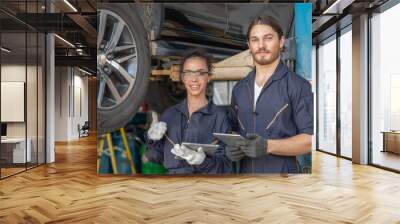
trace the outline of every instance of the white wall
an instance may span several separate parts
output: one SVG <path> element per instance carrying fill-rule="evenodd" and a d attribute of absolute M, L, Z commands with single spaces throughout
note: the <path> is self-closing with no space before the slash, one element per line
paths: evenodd
<path fill-rule="evenodd" d="M 7 82 L 1 81 L 1 108 L 5 108 L 1 110 L 1 122 L 25 122 L 24 114 L 25 90 L 25 82 Z"/>
<path fill-rule="evenodd" d="M 82 126 L 88 119 L 88 78 L 83 76 L 84 74 L 75 68 L 69 67 L 56 67 L 56 80 L 55 107 L 56 130 L 55 137 L 55 141 L 70 141 L 79 138 L 78 128 L 78 124 Z"/>
<path fill-rule="evenodd" d="M 72 132 L 74 137 L 79 135 L 78 130 L 77 128 L 78 124 L 83 125 L 85 121 L 88 121 L 88 78 L 80 75 L 84 74 L 79 71 L 80 70 L 75 70 L 74 81 L 74 100 L 75 100 L 74 104 L 74 108 L 72 108 L 76 111 L 73 113 L 74 117 L 72 126 L 73 128 Z M 78 72 L 78 75 L 75 73 Z"/>
<path fill-rule="evenodd" d="M 21 122 L 7 122 L 7 137 L 12 138 L 24 138 L 26 136 L 30 140 L 31 146 L 30 144 L 32 158 L 31 162 L 36 162 L 37 157 L 39 159 L 38 163 L 44 163 L 44 152 L 45 148 L 44 137 L 44 127 L 45 123 L 44 116 L 44 92 L 43 85 L 44 87 L 42 68 L 40 67 L 22 64 L 3 64 L 1 67 L 1 78 L 2 82 L 22 82 L 26 83 L 26 106 L 24 101 L 20 112 L 24 114 L 26 111 L 26 120 Z M 8 110 L 13 110 L 9 107 L 5 107 L 1 107 L 2 112 L 13 112 Z M 20 94 L 24 94 L 24 89 L 20 90 Z M 2 94 L 2 98 L 8 96 Z"/>
<path fill-rule="evenodd" d="M 55 70 L 55 141 L 68 141 L 68 106 L 69 108 L 68 102 L 69 98 L 68 93 L 69 82 L 68 69 L 67 67 L 56 67 Z"/>
<path fill-rule="evenodd" d="M 29 130 L 36 130 L 36 125 L 37 115 L 32 111 L 36 112 L 37 103 L 36 94 L 36 81 L 30 75 L 36 75 L 36 66 L 28 66 L 17 64 L 6 64 L 1 66 L 1 81 L 8 82 L 26 82 L 25 77 L 27 71 L 28 75 L 28 82 L 29 86 L 34 88 L 27 88 L 27 106 L 31 108 L 26 108 L 27 112 L 28 130 L 28 137 L 33 131 Z M 7 122 L 7 137 L 25 137 L 25 130 L 26 122 Z M 7 110 L 7 108 L 1 108 L 1 110 Z"/>
<path fill-rule="evenodd" d="M 25 65 L 11 64 L 7 65 L 2 65 L 1 68 L 1 81 L 5 81 L 6 82 L 8 81 L 13 82 L 17 81 L 18 82 L 25 82 L 26 69 Z M 23 122 L 7 122 L 7 136 L 10 137 L 25 137 L 25 123 Z M 1 108 L 1 110 L 7 110 L 7 108 Z"/>

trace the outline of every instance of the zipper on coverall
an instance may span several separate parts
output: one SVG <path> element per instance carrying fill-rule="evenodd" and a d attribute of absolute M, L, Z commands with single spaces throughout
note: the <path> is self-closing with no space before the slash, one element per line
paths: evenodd
<path fill-rule="evenodd" d="M 253 103 L 252 117 L 253 119 L 253 133 L 255 133 L 255 121 L 256 119 L 255 117 L 256 111 L 255 112 L 256 108 L 257 101 L 254 105 L 254 97 L 251 93 L 251 91 L 250 86 L 246 82 L 249 91 L 250 101 L 251 102 Z M 254 160 L 252 157 L 251 159 L 252 173 L 254 173 Z M 258 102 L 258 99 L 257 100 Z"/>

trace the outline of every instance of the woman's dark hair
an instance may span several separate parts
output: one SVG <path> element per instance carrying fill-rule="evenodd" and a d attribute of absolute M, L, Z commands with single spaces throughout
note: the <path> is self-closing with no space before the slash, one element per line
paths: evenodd
<path fill-rule="evenodd" d="M 182 58 L 181 57 L 180 69 L 180 73 L 182 73 L 184 64 L 189 58 L 198 57 L 204 59 L 206 63 L 208 71 L 209 71 L 209 76 L 212 72 L 213 67 L 212 63 L 213 59 L 212 55 L 207 53 L 204 49 L 197 48 L 197 49 L 190 50 L 188 53 L 184 54 Z"/>
<path fill-rule="evenodd" d="M 277 32 L 279 38 L 280 40 L 283 35 L 283 31 L 279 23 L 274 17 L 269 16 L 265 16 L 263 17 L 259 16 L 255 18 L 254 18 L 250 24 L 248 28 L 247 35 L 247 39 L 248 41 L 250 37 L 249 36 L 252 29 L 255 25 L 266 25 L 271 26 L 274 31 Z"/>

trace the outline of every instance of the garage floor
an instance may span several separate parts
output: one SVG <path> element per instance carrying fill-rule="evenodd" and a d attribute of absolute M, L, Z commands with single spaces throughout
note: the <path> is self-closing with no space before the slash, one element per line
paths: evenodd
<path fill-rule="evenodd" d="M 352 165 L 350 161 L 338 158 L 318 152 L 313 153 L 313 175 L 296 175 L 287 177 L 275 176 L 198 177 L 115 177 L 111 176 L 99 177 L 96 173 L 96 141 L 94 137 L 90 137 L 66 144 L 57 144 L 56 156 L 57 163 L 40 167 L 0 181 L 0 223 L 37 223 L 41 222 L 68 223 L 190 223 L 247 223 L 251 222 L 266 223 L 308 223 L 312 222 L 325 223 L 352 222 L 387 223 L 395 223 L 400 221 L 400 175 L 368 166 Z"/>

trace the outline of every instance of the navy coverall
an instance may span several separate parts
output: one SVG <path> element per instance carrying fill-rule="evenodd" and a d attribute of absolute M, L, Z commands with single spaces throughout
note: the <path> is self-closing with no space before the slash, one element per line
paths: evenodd
<path fill-rule="evenodd" d="M 303 133 L 313 135 L 313 96 L 310 83 L 306 80 L 289 70 L 287 66 L 281 61 L 272 75 L 262 89 L 254 108 L 254 87 L 256 72 L 254 68 L 247 76 L 236 84 L 232 93 L 231 107 L 229 115 L 231 122 L 232 130 L 244 136 L 249 133 L 255 133 L 266 139 L 283 139 Z M 263 156 L 255 158 L 245 157 L 240 161 L 239 173 L 300 173 L 295 156 L 281 156 L 268 154 Z"/>
<path fill-rule="evenodd" d="M 227 112 L 223 109 L 218 107 L 210 101 L 207 105 L 192 113 L 190 120 L 188 111 L 187 98 L 180 103 L 167 109 L 160 117 L 160 121 L 166 122 L 167 126 L 167 130 L 166 135 L 172 140 L 174 144 L 180 144 L 183 142 L 209 144 L 216 140 L 212 133 L 231 133 L 231 128 Z M 164 167 L 168 169 L 168 174 L 183 174 L 210 173 L 214 174 L 219 173 L 231 173 L 231 161 L 226 157 L 224 147 L 225 146 L 221 145 L 213 156 L 207 156 L 202 164 L 198 165 L 190 165 L 184 160 L 175 158 L 175 155 L 170 152 L 173 146 L 164 136 L 161 140 L 153 142 L 148 141 L 148 152 L 146 152 L 146 156 L 149 160 L 154 162 L 163 163 Z"/>

